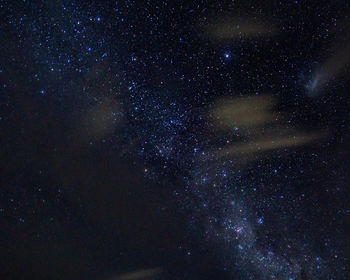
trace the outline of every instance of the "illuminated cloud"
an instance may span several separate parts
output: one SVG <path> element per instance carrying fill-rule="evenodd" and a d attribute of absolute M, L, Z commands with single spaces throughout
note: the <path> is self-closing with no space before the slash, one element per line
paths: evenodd
<path fill-rule="evenodd" d="M 80 115 L 77 119 L 75 127 L 74 132 L 77 136 L 77 138 L 83 141 L 92 140 L 98 140 L 109 135 L 114 132 L 115 128 L 121 121 L 122 117 L 122 113 L 121 108 L 117 101 L 112 98 L 107 98 L 107 97 L 97 102 L 95 105 L 82 111 Z"/>
<path fill-rule="evenodd" d="M 285 118 L 283 114 L 274 111 L 275 101 L 272 96 L 264 95 L 259 96 L 253 96 L 242 98 L 226 99 L 218 101 L 209 117 L 218 131 L 236 131 L 237 139 L 233 139 L 233 142 L 228 141 L 228 144 L 218 150 L 211 153 L 219 157 L 230 156 L 234 156 L 242 162 L 250 160 L 258 153 L 268 152 L 278 149 L 283 149 L 305 145 L 325 137 L 326 133 L 322 131 L 316 131 L 307 133 L 292 127 L 283 122 Z"/>
<path fill-rule="evenodd" d="M 142 270 L 130 273 L 125 274 L 109 279 L 110 280 L 134 280 L 151 279 L 161 273 L 161 269 L 159 268 L 153 268 L 155 269 L 150 269 Z"/>
<path fill-rule="evenodd" d="M 223 40 L 241 38 L 254 38 L 262 36 L 268 36 L 275 35 L 276 31 L 275 28 L 264 23 L 259 20 L 252 18 L 243 18 L 225 17 L 227 18 L 217 20 L 213 20 L 206 28 L 206 33 L 211 39 L 218 40 Z"/>
<path fill-rule="evenodd" d="M 222 150 L 217 155 L 222 156 L 228 155 L 233 156 L 252 155 L 256 153 L 269 151 L 279 149 L 283 149 L 293 147 L 301 146 L 309 143 L 316 140 L 320 139 L 323 135 L 322 133 L 313 133 L 309 134 L 298 132 L 296 134 L 292 134 L 288 136 L 273 135 L 269 137 L 263 137 L 255 139 L 247 143 L 241 143 L 229 145 Z"/>
<path fill-rule="evenodd" d="M 218 102 L 217 103 L 212 114 L 214 123 L 218 129 L 224 129 L 224 130 L 234 128 L 246 129 L 264 125 L 273 121 L 273 116 L 271 112 L 274 102 L 273 98 L 269 96 L 262 95 L 260 96 L 256 96 L 245 98 L 228 99 L 224 99 Z"/>

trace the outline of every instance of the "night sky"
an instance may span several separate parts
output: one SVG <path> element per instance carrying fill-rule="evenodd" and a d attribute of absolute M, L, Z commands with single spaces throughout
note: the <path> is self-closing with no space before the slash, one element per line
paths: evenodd
<path fill-rule="evenodd" d="M 110 280 L 143 279 L 287 279 L 350 279 L 350 1 L 132 1 L 31 1 L 0 1 L 0 89 L 1 190 L 0 195 L 0 279 L 93 279 Z"/>

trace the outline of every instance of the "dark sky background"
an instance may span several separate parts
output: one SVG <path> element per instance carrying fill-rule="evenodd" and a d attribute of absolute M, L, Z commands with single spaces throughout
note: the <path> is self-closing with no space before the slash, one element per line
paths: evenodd
<path fill-rule="evenodd" d="M 0 214 L 1 222 L 0 279 L 326 279 L 350 279 L 350 152 L 350 101 L 349 90 L 350 36 L 349 2 L 345 1 L 130 1 L 1 1 L 0 50 L 0 111 L 1 171 Z"/>

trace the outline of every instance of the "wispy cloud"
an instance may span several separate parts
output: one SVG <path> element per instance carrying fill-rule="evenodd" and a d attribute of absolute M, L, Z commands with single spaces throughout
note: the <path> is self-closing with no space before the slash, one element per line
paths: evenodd
<path fill-rule="evenodd" d="M 212 113 L 213 119 L 218 129 L 228 129 L 235 128 L 246 129 L 264 125 L 273 121 L 273 115 L 271 112 L 275 102 L 271 96 L 266 96 L 263 95 L 259 96 L 255 96 L 247 98 L 223 99 L 217 102 Z"/>
<path fill-rule="evenodd" d="M 275 35 L 277 31 L 276 28 L 263 22 L 262 21 L 252 17 L 252 18 L 226 17 L 222 18 L 220 18 L 213 20 L 207 25 L 205 30 L 207 35 L 212 39 L 217 40 L 234 39 L 241 38 L 254 38 L 262 36 L 270 36 Z"/>
<path fill-rule="evenodd" d="M 159 268 L 155 268 L 153 269 L 140 270 L 138 271 L 124 274 L 108 279 L 111 280 L 134 280 L 151 279 L 161 273 L 161 269 Z"/>
<path fill-rule="evenodd" d="M 77 140 L 86 142 L 90 139 L 91 140 L 98 140 L 109 135 L 114 132 L 117 125 L 121 122 L 122 118 L 122 112 L 121 107 L 115 99 L 106 97 L 96 102 L 96 104 L 85 109 L 80 112 L 79 116 L 77 116 L 74 127 L 73 132 L 77 139 Z"/>
<path fill-rule="evenodd" d="M 294 128 L 284 121 L 287 117 L 273 110 L 276 104 L 276 102 L 273 97 L 266 95 L 252 96 L 244 98 L 238 98 L 219 100 L 210 115 L 210 118 L 218 131 L 237 131 L 235 139 L 212 153 L 218 157 L 233 156 L 242 161 L 246 161 L 252 159 L 257 154 L 271 151 L 279 149 L 285 149 L 305 145 L 325 137 L 327 133 L 319 130 L 310 132 L 306 132 L 294 127 Z"/>
<path fill-rule="evenodd" d="M 329 57 L 315 72 L 314 76 L 312 80 L 308 86 L 310 94 L 313 95 L 319 92 L 330 80 L 338 77 L 350 62 L 350 45 L 348 42 L 345 47 L 340 48 L 336 50 L 335 54 Z"/>

